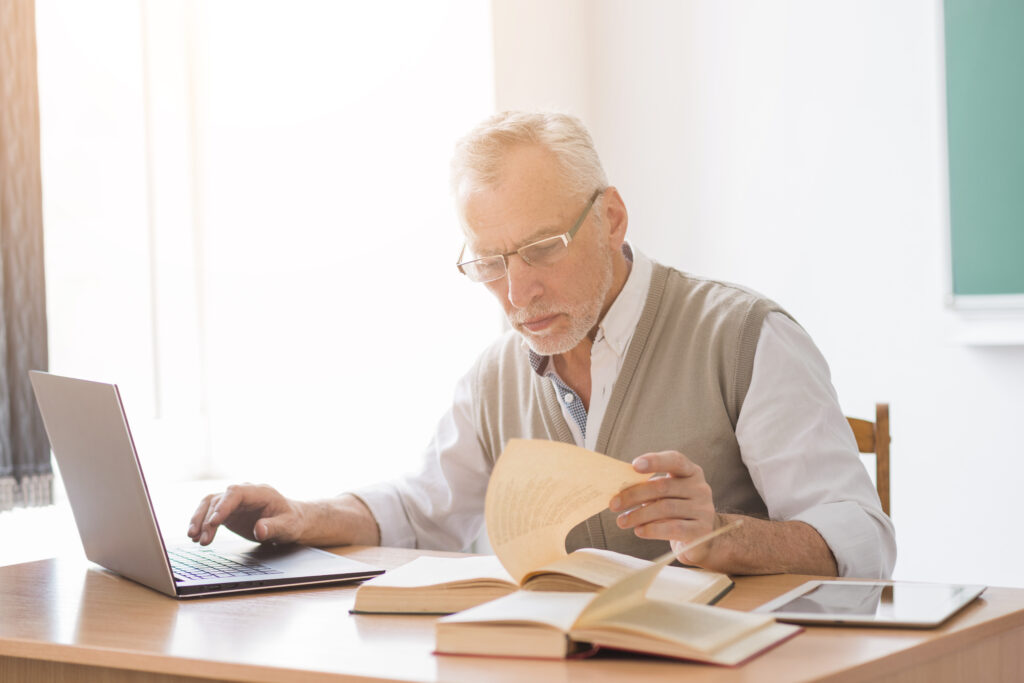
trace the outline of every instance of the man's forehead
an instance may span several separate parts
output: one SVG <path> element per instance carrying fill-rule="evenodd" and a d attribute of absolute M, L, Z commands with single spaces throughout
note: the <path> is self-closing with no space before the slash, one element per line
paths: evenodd
<path fill-rule="evenodd" d="M 475 187 L 465 184 L 461 187 L 457 198 L 467 244 L 477 253 L 505 252 L 517 248 L 537 239 L 568 230 L 564 224 L 576 203 L 572 192 L 567 188 L 557 158 L 546 148 L 536 145 L 517 145 L 504 150 L 495 178 L 489 183 Z"/>
<path fill-rule="evenodd" d="M 511 251 L 539 239 L 561 233 L 568 229 L 567 222 L 575 205 L 574 197 L 564 193 L 544 192 L 529 196 L 492 190 L 475 192 L 465 198 L 462 204 L 462 227 L 467 244 L 473 252 L 479 255 Z"/>

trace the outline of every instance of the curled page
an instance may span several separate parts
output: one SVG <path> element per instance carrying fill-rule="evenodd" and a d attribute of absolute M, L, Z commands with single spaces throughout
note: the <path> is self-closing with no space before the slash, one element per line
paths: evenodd
<path fill-rule="evenodd" d="M 651 565 L 628 575 L 606 587 L 589 603 L 579 618 L 577 624 L 582 625 L 589 621 L 599 621 L 612 614 L 617 614 L 644 604 L 647 591 L 661 570 L 677 558 L 677 552 L 669 552 L 654 560 Z M 690 542 L 680 548 L 678 554 L 681 555 L 692 549 L 740 526 L 742 520 L 737 519 Z"/>
<path fill-rule="evenodd" d="M 565 537 L 574 526 L 606 508 L 612 496 L 623 489 L 647 480 L 650 476 L 635 472 L 630 464 L 572 445 L 554 441 L 511 439 L 499 458 L 489 481 L 485 504 L 485 518 L 491 545 L 502 564 L 516 582 L 520 582 L 528 572 L 565 556 Z"/>

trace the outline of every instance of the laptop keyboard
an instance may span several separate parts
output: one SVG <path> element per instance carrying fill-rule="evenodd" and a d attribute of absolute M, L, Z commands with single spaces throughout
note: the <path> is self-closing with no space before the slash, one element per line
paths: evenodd
<path fill-rule="evenodd" d="M 207 548 L 185 549 L 176 548 L 168 550 L 172 571 L 176 581 L 216 578 L 242 578 L 284 573 L 283 572 L 265 565 L 254 559 L 241 556 L 228 556 Z"/>

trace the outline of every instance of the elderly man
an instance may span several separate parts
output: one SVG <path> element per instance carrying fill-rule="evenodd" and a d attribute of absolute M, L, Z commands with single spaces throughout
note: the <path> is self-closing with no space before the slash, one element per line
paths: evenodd
<path fill-rule="evenodd" d="M 469 280 L 484 285 L 502 306 L 512 329 L 486 349 L 468 375 L 459 380 L 451 408 L 440 421 L 419 473 L 320 502 L 293 501 L 267 486 L 233 486 L 200 502 L 188 532 L 192 539 L 207 545 L 221 525 L 255 541 L 298 541 L 312 545 L 377 544 L 458 550 L 466 548 L 481 529 L 484 496 L 490 471 L 509 437 L 542 438 L 572 442 L 631 463 L 638 472 L 658 475 L 613 497 L 607 510 L 573 529 L 566 547 L 597 546 L 650 558 L 743 515 L 745 525 L 679 558 L 684 562 L 731 574 L 788 572 L 873 577 L 888 577 L 896 560 L 893 527 L 881 510 L 832 387 L 827 364 L 807 334 L 780 306 L 746 289 L 685 274 L 651 260 L 626 243 L 627 211 L 621 195 L 608 183 L 588 132 L 576 118 L 560 114 L 509 112 L 488 119 L 458 144 L 453 164 L 453 188 L 466 240 L 458 267 Z"/>

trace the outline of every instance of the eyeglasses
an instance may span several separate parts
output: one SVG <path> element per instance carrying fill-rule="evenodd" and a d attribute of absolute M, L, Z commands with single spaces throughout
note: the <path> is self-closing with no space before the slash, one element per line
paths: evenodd
<path fill-rule="evenodd" d="M 568 232 L 539 240 L 521 247 L 511 252 L 462 261 L 466 248 L 464 244 L 456 267 L 474 283 L 484 283 L 500 279 L 506 275 L 508 259 L 512 254 L 517 254 L 530 266 L 549 266 L 562 259 L 568 251 L 568 246 L 584 222 L 594 203 L 603 190 L 598 188 L 593 194 L 575 223 Z"/>

